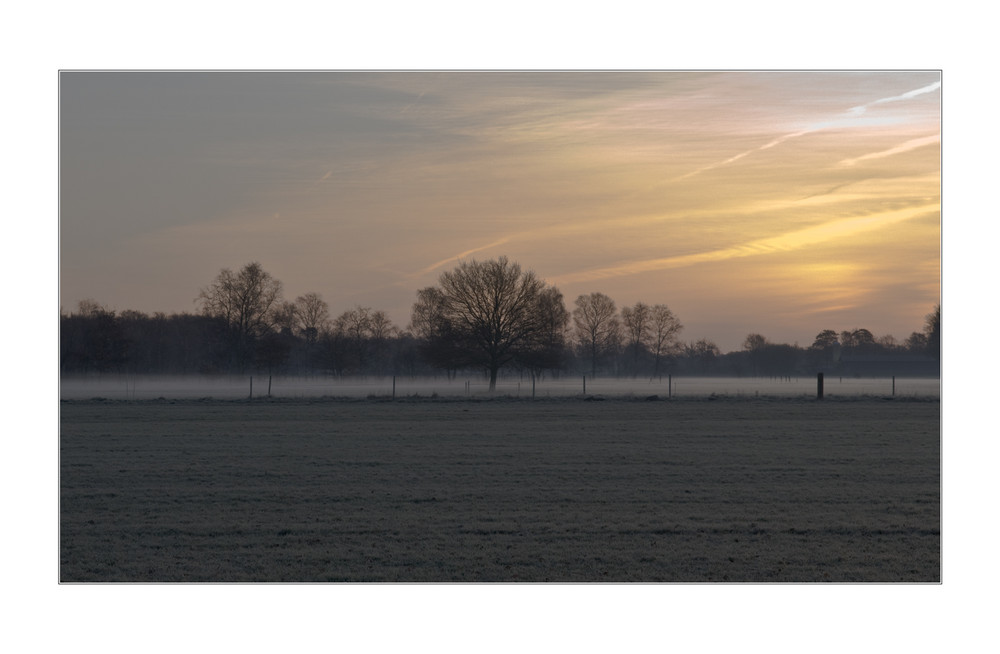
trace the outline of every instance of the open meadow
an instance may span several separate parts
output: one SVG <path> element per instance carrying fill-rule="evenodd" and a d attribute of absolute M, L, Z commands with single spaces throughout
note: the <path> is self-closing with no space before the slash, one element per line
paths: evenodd
<path fill-rule="evenodd" d="M 64 582 L 937 582 L 941 579 L 940 400 L 936 397 L 696 397 L 667 399 L 658 397 L 461 398 L 342 398 L 62 400 L 60 410 L 60 580 Z"/>

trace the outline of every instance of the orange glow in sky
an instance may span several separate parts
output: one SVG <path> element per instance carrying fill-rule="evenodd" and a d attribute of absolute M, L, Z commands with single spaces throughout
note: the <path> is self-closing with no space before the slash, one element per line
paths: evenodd
<path fill-rule="evenodd" d="M 121 73 L 67 72 L 60 76 L 60 301 L 67 312 L 87 297 L 119 310 L 195 312 L 194 297 L 223 267 L 236 268 L 255 260 L 284 283 L 287 298 L 318 291 L 336 315 L 359 304 L 384 310 L 403 328 L 417 292 L 462 259 L 507 256 L 560 288 L 569 307 L 580 293 L 605 292 L 621 307 L 639 301 L 668 304 L 685 325 L 682 340 L 712 339 L 725 351 L 738 349 L 747 332 L 807 347 L 819 331 L 861 328 L 903 339 L 918 330 L 940 297 L 940 72 L 760 72 Z"/>

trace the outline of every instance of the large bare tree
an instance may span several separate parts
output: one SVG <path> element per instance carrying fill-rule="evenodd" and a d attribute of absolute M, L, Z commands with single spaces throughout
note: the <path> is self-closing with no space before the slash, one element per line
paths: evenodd
<path fill-rule="evenodd" d="M 241 371 L 250 360 L 255 339 L 267 333 L 271 328 L 275 311 L 281 307 L 282 293 L 282 283 L 265 271 L 257 261 L 245 265 L 237 274 L 229 269 L 223 269 L 212 283 L 201 291 L 196 301 L 200 301 L 204 314 L 224 319 L 229 327 L 233 340 L 234 352 Z"/>
<path fill-rule="evenodd" d="M 621 326 L 614 301 L 605 294 L 595 292 L 588 295 L 581 295 L 575 300 L 576 307 L 572 315 L 575 328 L 575 335 L 579 348 L 590 358 L 592 375 L 596 375 L 597 365 L 601 357 L 616 352 L 621 344 Z"/>
<path fill-rule="evenodd" d="M 418 293 L 418 301 L 414 306 L 411 324 L 417 334 L 427 341 L 428 351 L 439 365 L 456 368 L 468 365 L 481 365 L 489 374 L 490 391 L 495 390 L 499 370 L 504 366 L 531 353 L 545 324 L 540 305 L 546 285 L 531 271 L 522 271 L 520 266 L 504 257 L 492 260 L 462 262 L 454 270 L 445 272 L 440 276 L 439 287 L 424 289 Z"/>

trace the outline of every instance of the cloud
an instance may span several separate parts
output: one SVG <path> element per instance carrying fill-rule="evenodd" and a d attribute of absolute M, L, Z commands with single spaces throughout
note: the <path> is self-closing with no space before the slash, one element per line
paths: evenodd
<path fill-rule="evenodd" d="M 907 141 L 896 147 L 863 155 L 858 157 L 841 160 L 838 165 L 846 167 L 854 165 L 859 162 L 874 159 L 878 159 L 891 156 L 936 143 L 940 143 L 940 135 L 932 135 Z"/>
<path fill-rule="evenodd" d="M 858 217 L 837 220 L 771 237 L 756 240 L 724 248 L 686 255 L 628 262 L 619 265 L 580 271 L 559 276 L 551 280 L 550 283 L 563 284 L 591 281 L 659 270 L 685 267 L 693 265 L 795 250 L 833 240 L 848 237 L 908 220 L 940 210 L 940 203 L 930 203 L 898 210 L 880 212 Z"/>

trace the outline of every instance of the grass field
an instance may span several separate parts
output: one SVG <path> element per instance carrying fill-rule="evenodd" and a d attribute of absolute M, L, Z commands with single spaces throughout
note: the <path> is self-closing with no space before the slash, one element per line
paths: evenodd
<path fill-rule="evenodd" d="M 941 565 L 940 404 L 936 398 L 858 398 L 817 401 L 803 398 L 642 399 L 399 399 L 300 399 L 290 400 L 62 401 L 60 419 L 60 578 L 62 582 L 236 582 L 702 582 L 939 582 Z"/>

